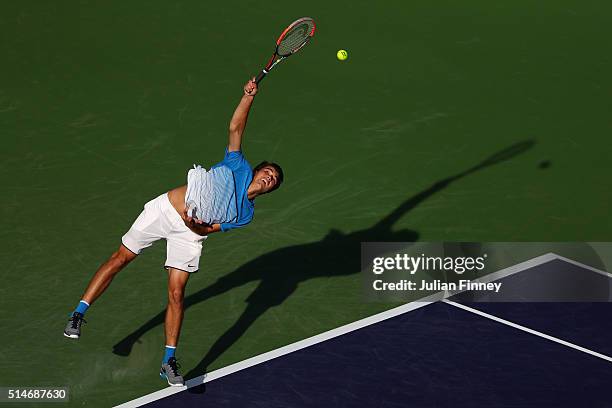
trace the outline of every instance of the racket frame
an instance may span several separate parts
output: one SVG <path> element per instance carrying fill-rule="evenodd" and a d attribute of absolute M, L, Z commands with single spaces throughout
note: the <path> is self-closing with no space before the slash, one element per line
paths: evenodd
<path fill-rule="evenodd" d="M 316 30 L 316 25 L 313 19 L 309 17 L 304 17 L 297 20 L 292 23 L 283 31 L 279 37 L 276 42 L 276 47 L 274 53 L 266 65 L 266 67 L 259 73 L 255 79 L 255 83 L 257 84 L 279 63 L 286 58 L 300 50 L 304 46 L 308 43 L 309 40 L 313 37 Z M 278 50 L 281 42 L 284 38 L 288 31 L 299 24 L 307 20 L 312 21 L 313 26 L 311 31 L 300 45 L 296 49 L 292 50 L 290 54 L 282 56 L 278 54 Z"/>

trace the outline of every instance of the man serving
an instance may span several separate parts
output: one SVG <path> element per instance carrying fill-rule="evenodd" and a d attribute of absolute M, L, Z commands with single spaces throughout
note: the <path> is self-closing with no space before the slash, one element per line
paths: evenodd
<path fill-rule="evenodd" d="M 64 330 L 64 336 L 76 339 L 80 337 L 85 313 L 89 307 L 107 288 L 116 274 L 154 242 L 163 238 L 167 241 L 167 256 L 165 264 L 168 274 L 168 303 L 165 319 L 165 351 L 159 375 L 172 386 L 183 386 L 184 381 L 178 370 L 175 354 L 183 317 L 183 300 L 186 283 L 191 273 L 197 272 L 202 249 L 202 243 L 210 233 L 229 230 L 247 225 L 253 219 L 255 198 L 278 188 L 283 180 L 283 171 L 277 164 L 264 161 L 252 169 L 241 152 L 241 144 L 250 109 L 258 90 L 254 80 L 249 80 L 244 87 L 244 93 L 229 123 L 229 142 L 223 161 L 216 164 L 208 171 L 198 166 L 188 172 L 187 184 L 169 191 L 146 203 L 142 212 L 122 239 L 122 245 L 98 269 L 91 280 Z"/>

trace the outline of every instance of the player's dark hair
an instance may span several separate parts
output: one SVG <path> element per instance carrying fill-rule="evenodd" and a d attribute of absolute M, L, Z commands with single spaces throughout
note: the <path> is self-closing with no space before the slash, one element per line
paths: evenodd
<path fill-rule="evenodd" d="M 284 179 L 284 174 L 282 168 L 276 163 L 265 161 L 263 161 L 257 165 L 253 170 L 253 176 L 254 176 L 256 172 L 263 168 L 268 166 L 274 168 L 278 174 L 277 183 L 268 193 L 269 193 L 279 188 L 282 183 Z"/>

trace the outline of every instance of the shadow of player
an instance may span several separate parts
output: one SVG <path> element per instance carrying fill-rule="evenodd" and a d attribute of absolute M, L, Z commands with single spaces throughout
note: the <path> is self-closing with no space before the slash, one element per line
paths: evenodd
<path fill-rule="evenodd" d="M 360 272 L 361 242 L 416 242 L 419 237 L 418 232 L 410 230 L 391 231 L 392 226 L 402 217 L 425 200 L 454 182 L 470 174 L 512 158 L 531 148 L 536 143 L 530 139 L 513 145 L 493 155 L 471 168 L 436 182 L 428 188 L 409 198 L 389 214 L 369 228 L 347 234 L 333 229 L 320 241 L 280 248 L 255 258 L 203 289 L 186 297 L 184 301 L 184 309 L 253 281 L 259 281 L 259 284 L 246 300 L 247 307 L 238 319 L 212 346 L 203 358 L 185 377 L 190 378 L 203 374 L 210 365 L 236 342 L 256 320 L 271 308 L 284 302 L 297 288 L 299 284 L 313 278 L 341 276 Z M 120 355 L 127 356 L 138 339 L 150 330 L 164 323 L 165 311 L 163 310 L 114 346 L 113 352 Z"/>

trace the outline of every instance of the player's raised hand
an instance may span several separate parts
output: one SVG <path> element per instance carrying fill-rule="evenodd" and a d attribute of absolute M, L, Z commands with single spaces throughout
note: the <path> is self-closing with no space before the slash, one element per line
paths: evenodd
<path fill-rule="evenodd" d="M 244 89 L 244 94 L 250 96 L 255 96 L 258 90 L 257 84 L 255 83 L 254 79 L 255 78 L 251 79 L 245 84 Z"/>

